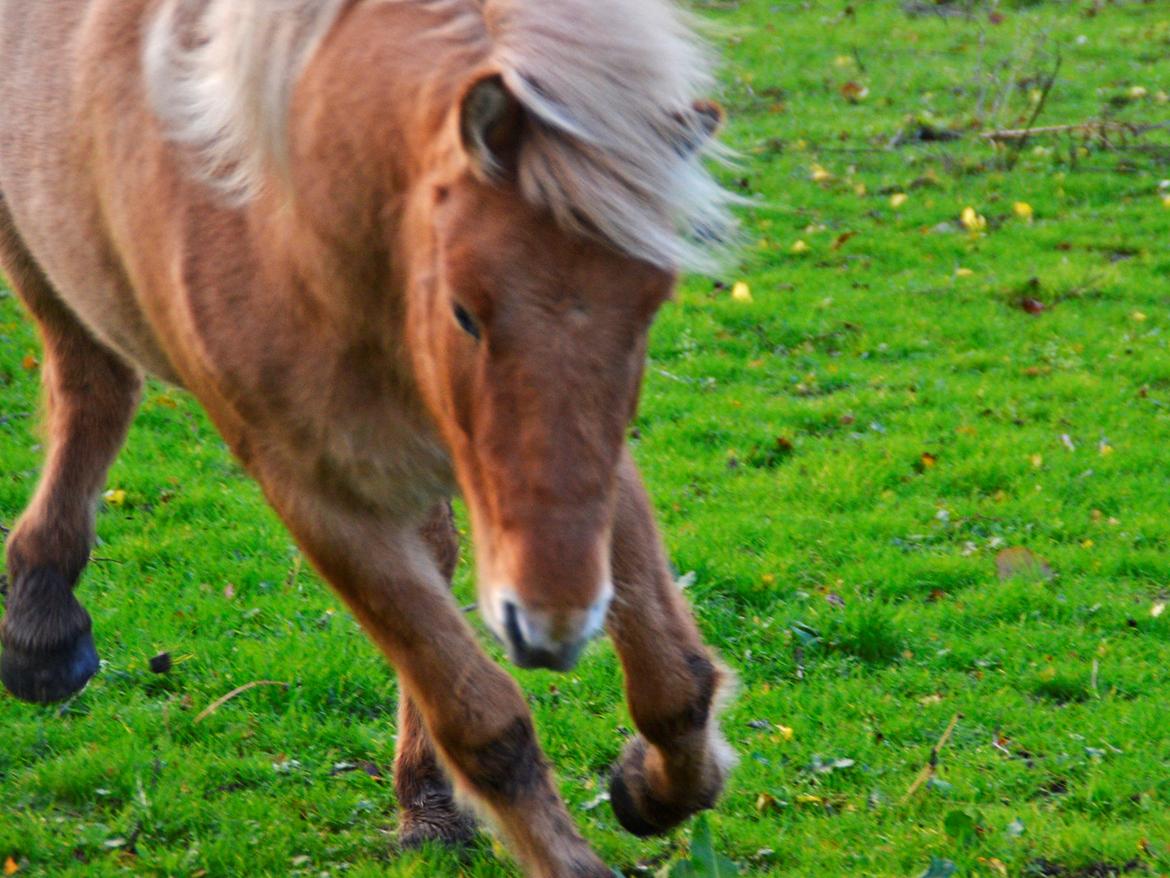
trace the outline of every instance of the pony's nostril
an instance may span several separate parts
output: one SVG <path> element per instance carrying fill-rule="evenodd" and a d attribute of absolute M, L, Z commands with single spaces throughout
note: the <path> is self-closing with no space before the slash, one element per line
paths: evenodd
<path fill-rule="evenodd" d="M 519 610 L 516 604 L 506 599 L 503 603 L 504 617 L 504 625 L 507 636 L 517 650 L 524 650 L 526 643 L 519 617 Z"/>

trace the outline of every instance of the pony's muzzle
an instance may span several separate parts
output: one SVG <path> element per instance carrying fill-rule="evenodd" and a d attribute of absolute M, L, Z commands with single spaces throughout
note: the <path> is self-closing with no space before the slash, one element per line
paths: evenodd
<path fill-rule="evenodd" d="M 583 609 L 555 610 L 527 606 L 514 594 L 504 590 L 496 602 L 496 618 L 490 621 L 506 647 L 513 663 L 522 668 L 543 668 L 559 671 L 570 671 L 576 664 L 585 646 L 602 629 L 613 593 L 612 585 L 606 582 L 601 589 L 601 594 L 593 604 Z"/>

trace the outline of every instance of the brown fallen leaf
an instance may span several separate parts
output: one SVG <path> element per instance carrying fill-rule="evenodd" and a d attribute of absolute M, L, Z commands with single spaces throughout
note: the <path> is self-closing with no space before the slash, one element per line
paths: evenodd
<path fill-rule="evenodd" d="M 934 468 L 938 464 L 938 459 L 937 455 L 931 452 L 922 452 L 918 460 L 914 462 L 913 467 L 914 471 L 920 474 L 925 472 L 930 469 Z"/>
<path fill-rule="evenodd" d="M 996 556 L 995 562 L 998 576 L 1001 581 L 1017 577 L 1027 577 L 1047 580 L 1053 578 L 1054 572 L 1046 560 L 1024 547 L 1012 547 L 1001 551 Z"/>
<path fill-rule="evenodd" d="M 840 92 L 847 101 L 855 104 L 865 99 L 868 95 L 869 91 L 867 87 L 855 81 L 849 80 L 840 87 Z"/>
<path fill-rule="evenodd" d="M 851 238 L 855 237 L 857 233 L 853 231 L 846 231 L 837 236 L 831 246 L 831 250 L 835 252 L 840 250 Z"/>

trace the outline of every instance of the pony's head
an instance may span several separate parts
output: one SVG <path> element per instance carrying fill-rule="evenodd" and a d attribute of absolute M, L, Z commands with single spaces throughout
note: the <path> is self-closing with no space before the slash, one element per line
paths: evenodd
<path fill-rule="evenodd" d="M 405 349 L 425 405 L 449 447 L 474 527 L 482 614 L 520 664 L 567 668 L 602 624 L 613 592 L 609 560 L 617 474 L 627 425 L 636 408 L 649 326 L 681 268 L 709 266 L 712 249 L 729 233 L 728 196 L 703 166 L 722 114 L 699 98 L 712 86 L 711 58 L 671 0 L 283 0 L 278 4 L 225 0 L 165 0 L 146 43 L 145 61 L 153 104 L 175 139 L 190 146 L 205 177 L 243 201 L 263 191 L 290 152 L 299 208 L 281 216 L 315 216 L 323 239 L 341 240 L 347 261 L 390 255 L 391 267 L 358 274 L 375 282 L 340 291 L 334 299 L 360 299 L 367 319 L 404 309 L 383 300 L 379 276 L 393 275 L 393 295 L 405 292 Z M 309 70 L 297 112 L 285 118 L 298 70 Z M 367 246 L 367 233 L 387 220 L 393 242 Z M 197 19 L 193 32 L 185 33 L 184 16 Z"/>
<path fill-rule="evenodd" d="M 651 319 L 675 286 L 672 258 L 629 252 L 606 235 L 604 224 L 623 212 L 642 213 L 647 237 L 659 234 L 672 217 L 653 214 L 664 205 L 649 198 L 642 204 L 584 204 L 570 222 L 559 221 L 549 204 L 531 193 L 538 186 L 526 164 L 549 157 L 539 151 L 545 125 L 494 71 L 475 76 L 452 111 L 453 160 L 441 161 L 414 191 L 406 230 L 415 245 L 408 301 L 409 344 L 422 394 L 449 447 L 474 530 L 481 614 L 520 666 L 572 667 L 583 645 L 602 627 L 614 590 L 609 566 L 617 471 L 629 422 L 636 410 Z M 661 136 L 670 137 L 668 162 L 688 163 L 717 126 L 720 114 L 712 105 L 700 103 L 681 111 L 662 108 Z M 590 195 L 641 198 L 639 194 L 602 190 Z"/>

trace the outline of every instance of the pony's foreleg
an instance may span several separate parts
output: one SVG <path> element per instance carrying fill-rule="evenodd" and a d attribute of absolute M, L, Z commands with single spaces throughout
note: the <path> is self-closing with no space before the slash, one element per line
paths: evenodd
<path fill-rule="evenodd" d="M 610 794 L 615 814 L 626 829 L 639 836 L 663 833 L 697 811 L 713 806 L 721 791 L 734 756 L 720 733 L 717 716 L 721 691 L 730 685 L 730 673 L 717 663 L 703 643 L 685 600 L 674 584 L 653 518 L 651 506 L 628 451 L 621 465 L 612 552 L 615 597 L 607 623 L 625 671 L 630 712 L 640 734 L 628 744 L 612 775 Z"/>
<path fill-rule="evenodd" d="M 451 782 L 440 763 L 418 707 L 404 690 L 399 700 L 394 782 L 400 814 L 399 843 L 406 848 L 416 847 L 428 841 L 457 845 L 470 842 L 475 833 L 474 818 L 455 803 Z M 420 530 L 443 579 L 450 586 L 458 558 L 458 539 L 450 503 L 445 501 L 436 506 Z"/>
<path fill-rule="evenodd" d="M 538 745 L 529 711 L 515 682 L 483 653 L 451 597 L 418 526 L 382 519 L 367 510 L 344 508 L 333 493 L 302 483 L 286 468 L 266 474 L 264 461 L 253 461 L 269 496 L 310 559 L 345 600 L 361 624 L 398 670 L 402 690 L 412 699 L 442 762 L 459 789 L 493 819 L 533 878 L 608 878 L 612 874 L 589 848 L 570 819 Z"/>
<path fill-rule="evenodd" d="M 72 592 L 87 561 L 94 534 L 95 511 L 109 466 L 123 442 L 140 393 L 141 379 L 137 372 L 91 338 L 55 294 L 18 239 L 5 209 L 0 201 L 0 259 L 16 291 L 38 323 L 43 343 L 47 454 L 39 487 L 7 539 L 7 574 L 9 582 L 5 616 L 0 621 L 0 680 L 15 696 L 32 702 L 58 701 L 79 691 L 99 668 L 89 616 Z"/>

